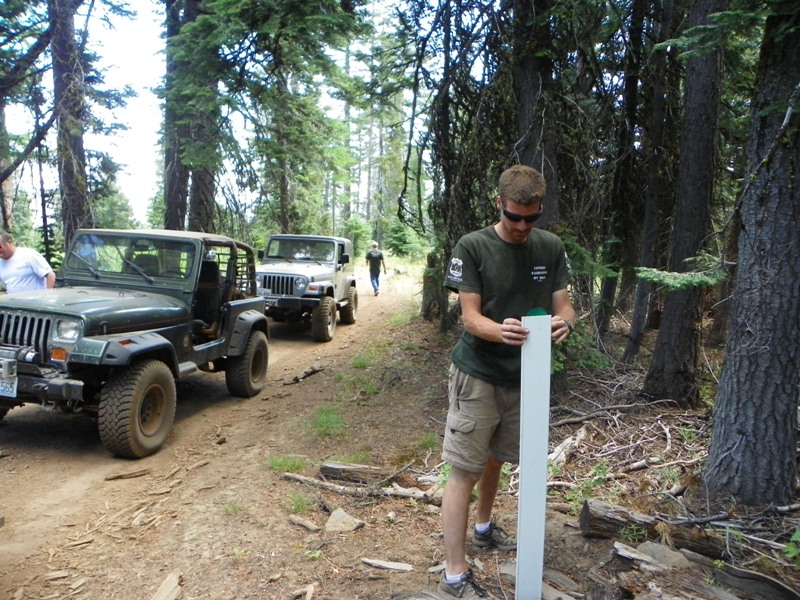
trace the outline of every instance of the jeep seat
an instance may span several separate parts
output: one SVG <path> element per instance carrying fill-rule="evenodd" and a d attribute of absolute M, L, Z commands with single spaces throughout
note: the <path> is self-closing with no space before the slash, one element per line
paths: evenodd
<path fill-rule="evenodd" d="M 150 276 L 159 276 L 161 272 L 161 268 L 159 258 L 152 254 L 140 254 L 135 256 L 133 260 L 134 264 L 144 271 L 144 273 Z"/>
<path fill-rule="evenodd" d="M 203 332 L 208 333 L 214 331 L 213 325 L 218 321 L 223 292 L 218 262 L 204 259 L 201 264 L 197 289 L 195 297 L 194 317 L 204 323 Z"/>

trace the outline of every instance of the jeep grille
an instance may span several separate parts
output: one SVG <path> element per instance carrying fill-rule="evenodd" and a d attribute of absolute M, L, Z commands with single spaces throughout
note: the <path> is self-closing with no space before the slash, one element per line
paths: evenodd
<path fill-rule="evenodd" d="M 22 346 L 32 346 L 44 357 L 53 323 L 49 317 L 14 312 L 0 311 L 0 342 L 11 345 Z"/>
<path fill-rule="evenodd" d="M 284 296 L 290 296 L 294 295 L 294 284 L 295 276 L 277 275 L 272 275 L 268 274 L 263 276 L 262 287 L 271 290 L 271 295 Z"/>

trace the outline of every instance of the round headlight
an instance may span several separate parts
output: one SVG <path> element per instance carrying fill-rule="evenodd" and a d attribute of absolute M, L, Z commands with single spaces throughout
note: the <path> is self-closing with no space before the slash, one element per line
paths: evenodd
<path fill-rule="evenodd" d="M 294 287 L 296 291 L 301 293 L 304 292 L 307 285 L 307 281 L 305 277 L 296 277 L 294 281 Z"/>
<path fill-rule="evenodd" d="M 80 336 L 82 328 L 82 324 L 81 321 L 74 319 L 61 319 L 57 322 L 56 329 L 56 336 L 60 339 L 67 341 L 76 341 Z"/>

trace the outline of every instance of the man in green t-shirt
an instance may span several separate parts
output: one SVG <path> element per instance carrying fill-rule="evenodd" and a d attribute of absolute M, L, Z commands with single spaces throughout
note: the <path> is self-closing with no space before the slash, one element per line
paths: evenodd
<path fill-rule="evenodd" d="M 366 263 L 369 267 L 370 275 L 370 279 L 375 296 L 379 295 L 380 282 L 379 282 L 381 267 L 383 267 L 384 274 L 386 274 L 386 268 L 383 253 L 379 250 L 379 246 L 377 242 L 373 242 L 371 250 L 366 255 Z"/>
<path fill-rule="evenodd" d="M 477 520 L 470 542 L 478 547 L 516 550 L 516 538 L 492 522 L 492 511 L 503 463 L 519 463 L 521 347 L 529 332 L 520 321 L 532 308 L 541 308 L 551 315 L 552 340 L 556 343 L 562 343 L 574 329 L 575 314 L 567 289 L 570 273 L 563 242 L 554 234 L 534 228 L 534 223 L 541 214 L 546 185 L 543 176 L 533 168 L 518 164 L 501 173 L 496 204 L 500 217 L 496 224 L 462 236 L 454 249 L 445 277 L 444 286 L 459 293 L 464 330 L 452 353 L 449 381 L 449 405 L 442 457 L 451 467 L 444 493 L 442 511 L 446 566 L 436 593 L 441 598 L 492 598 L 475 581 L 466 561 L 465 548 L 471 490 L 478 484 Z"/>

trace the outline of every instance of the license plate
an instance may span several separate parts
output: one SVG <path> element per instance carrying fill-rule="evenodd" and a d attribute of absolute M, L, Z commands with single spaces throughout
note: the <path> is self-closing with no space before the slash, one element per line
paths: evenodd
<path fill-rule="evenodd" d="M 13 397 L 17 397 L 17 376 L 11 377 L 4 377 L 0 378 L 0 396 Z"/>
<path fill-rule="evenodd" d="M 265 288 L 258 288 L 257 291 L 258 296 L 266 297 L 271 295 L 271 289 Z"/>

